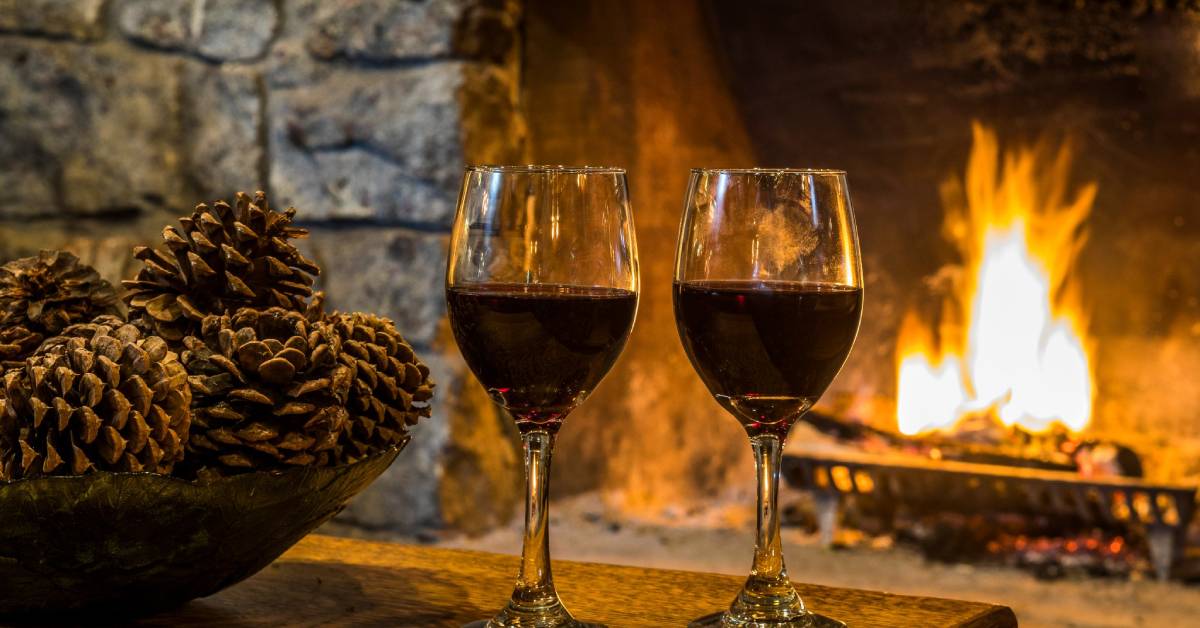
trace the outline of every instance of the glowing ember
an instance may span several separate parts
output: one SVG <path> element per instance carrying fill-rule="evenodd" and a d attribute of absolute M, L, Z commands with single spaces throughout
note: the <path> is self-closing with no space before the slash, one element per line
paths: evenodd
<path fill-rule="evenodd" d="M 964 184 L 956 178 L 946 182 L 941 189 L 947 212 L 945 234 L 962 255 L 964 273 L 943 305 L 944 319 L 937 328 L 910 315 L 902 326 L 898 344 L 897 417 L 899 430 L 907 434 L 953 427 L 961 418 L 987 413 L 1004 423 L 1040 433 L 1058 423 L 1075 432 L 1084 429 L 1091 417 L 1093 389 L 1085 316 L 1069 272 L 1085 239 L 1081 229 L 1095 197 L 1095 184 L 1087 184 L 1068 201 L 1070 151 L 1065 147 L 1052 154 L 1044 145 L 1005 154 L 1002 163 L 995 135 L 977 124 Z"/>

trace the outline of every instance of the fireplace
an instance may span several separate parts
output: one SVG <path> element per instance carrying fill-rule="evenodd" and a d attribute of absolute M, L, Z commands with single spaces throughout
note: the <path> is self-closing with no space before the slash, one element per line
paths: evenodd
<path fill-rule="evenodd" d="M 532 162 L 609 162 L 629 165 L 646 287 L 633 340 L 612 375 L 564 432 L 560 444 L 572 467 L 559 469 L 556 490 L 569 493 L 600 489 L 613 509 L 640 516 L 711 499 L 741 479 L 749 458 L 737 429 L 696 381 L 676 341 L 667 286 L 686 169 L 696 165 L 837 167 L 848 169 L 865 257 L 867 309 L 856 350 L 817 410 L 836 427 L 798 429 L 788 448 L 798 459 L 833 466 L 873 451 L 845 432 L 865 429 L 909 445 L 931 474 L 942 473 L 929 450 L 974 451 L 959 463 L 990 465 L 961 471 L 972 481 L 1008 470 L 1013 481 L 1060 488 L 1061 509 L 1076 509 L 1061 531 L 1084 535 L 1098 522 L 1107 549 L 1120 537 L 1122 558 L 1135 551 L 1149 574 L 1151 546 L 1173 543 L 1180 557 L 1200 467 L 1200 385 L 1183 375 L 1200 366 L 1200 194 L 1188 179 L 1200 162 L 1195 146 L 1200 136 L 1200 16 L 1185 7 L 1115 2 L 1027 6 L 987 0 L 960 3 L 754 3 L 753 11 L 731 2 L 591 3 L 569 8 L 542 1 L 527 4 L 523 78 Z M 1115 501 L 1155 533 L 1131 533 L 1112 513 Z M 797 472 L 796 484 L 815 488 Z"/>
<path fill-rule="evenodd" d="M 979 278 L 981 260 L 962 253 L 976 243 L 942 235 L 948 229 L 970 228 L 963 198 L 944 199 L 988 185 L 1003 190 L 1006 159 L 1030 159 L 1009 168 L 1012 174 L 1024 167 L 1046 197 L 1057 184 L 1062 206 L 1026 208 L 1058 215 L 1042 228 L 1040 246 L 1060 258 L 1040 261 L 1054 292 L 1050 304 L 1001 304 L 1002 318 L 1050 305 L 1048 322 L 1066 327 L 1059 340 L 1072 345 L 1092 373 L 1092 408 L 1074 410 L 1076 426 L 1144 446 L 1150 477 L 1196 477 L 1186 460 L 1194 459 L 1198 392 L 1190 382 L 1172 382 L 1169 401 L 1158 383 L 1196 359 L 1197 280 L 1187 268 L 1195 259 L 1197 194 L 1186 185 L 1187 146 L 1195 137 L 1195 88 L 1167 68 L 1193 67 L 1200 57 L 1194 41 L 1195 17 L 1166 10 L 1120 8 L 1116 2 L 1076 8 L 1018 8 L 1002 2 L 968 2 L 889 14 L 848 5 L 768 20 L 781 30 L 807 27 L 827 35 L 827 57 L 815 42 L 802 58 L 814 67 L 786 70 L 798 56 L 763 48 L 789 41 L 781 37 L 739 37 L 735 26 L 726 38 L 732 76 L 747 78 L 733 80 L 747 125 L 766 159 L 798 158 L 846 161 L 857 196 L 872 307 L 857 351 L 829 402 L 843 415 L 916 432 L 935 417 L 904 416 L 910 408 L 888 408 L 908 392 L 899 387 L 904 359 L 937 358 L 920 350 L 921 332 L 958 325 L 972 298 L 946 298 Z M 770 101 L 817 83 L 789 115 L 769 115 Z M 969 345 L 986 339 L 942 329 L 941 343 Z M 1067 404 L 1070 388 L 1080 382 L 1056 382 L 1052 403 Z M 997 162 L 974 181 L 970 165 L 988 160 L 992 149 Z M 973 356 L 1003 372 L 1004 355 Z M 755 18 L 731 12 L 716 19 L 718 25 Z M 1073 256 L 1067 268 L 1055 269 L 1048 262 Z M 1017 280 L 999 278 L 1006 298 Z M 773 28 L 765 20 L 745 29 Z M 937 408 L 923 408 L 915 414 L 937 414 Z M 911 424 L 896 426 L 897 413 Z M 1061 376 L 1070 367 L 1049 369 Z M 959 212 L 957 225 L 946 214 Z"/>
<path fill-rule="evenodd" d="M 894 424 L 873 432 L 839 425 L 846 420 L 814 414 L 809 421 L 859 450 L 876 450 L 874 457 L 853 454 L 823 455 L 801 451 L 790 458 L 788 480 L 815 495 L 823 542 L 831 545 L 842 496 L 854 496 L 885 514 L 883 524 L 893 530 L 893 511 L 906 508 L 928 516 L 952 514 L 979 518 L 959 525 L 967 545 L 937 534 L 924 535 L 926 553 L 952 559 L 978 555 L 983 548 L 1022 555 L 1020 561 L 1045 575 L 1065 572 L 1066 565 L 1085 566 L 1090 572 L 1127 574 L 1146 558 L 1159 579 L 1166 579 L 1183 556 L 1198 484 L 1155 485 L 1141 479 L 1149 470 L 1158 480 L 1175 474 L 1151 446 L 1146 461 L 1132 448 L 1090 429 L 1096 400 L 1107 394 L 1096 386 L 1094 372 L 1098 341 L 1089 334 L 1088 287 L 1077 267 L 1098 185 L 1091 181 L 1070 190 L 1072 147 L 1043 139 L 1037 145 L 1002 151 L 993 132 L 976 122 L 963 176 L 949 176 L 940 186 L 944 211 L 942 235 L 960 259 L 926 280 L 934 297 L 932 307 L 911 304 L 900 325 L 895 348 L 896 381 Z M 1034 561 L 1026 556 L 1029 545 L 1041 547 Z"/>

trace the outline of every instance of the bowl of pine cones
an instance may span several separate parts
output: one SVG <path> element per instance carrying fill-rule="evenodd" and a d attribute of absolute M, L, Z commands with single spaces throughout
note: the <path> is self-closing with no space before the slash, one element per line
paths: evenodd
<path fill-rule="evenodd" d="M 409 428 L 428 415 L 434 386 L 428 370 L 390 320 L 367 313 L 327 312 L 314 284 L 320 269 L 291 243 L 308 232 L 292 224 L 296 210 L 274 211 L 262 192 L 204 205 L 163 231 L 162 245 L 133 249 L 141 266 L 135 278 L 123 282 L 124 294 L 67 251 L 47 251 L 0 267 L 0 615 L 96 610 L 142 615 L 214 593 L 257 572 L 339 511 L 393 462 L 409 439 Z"/>

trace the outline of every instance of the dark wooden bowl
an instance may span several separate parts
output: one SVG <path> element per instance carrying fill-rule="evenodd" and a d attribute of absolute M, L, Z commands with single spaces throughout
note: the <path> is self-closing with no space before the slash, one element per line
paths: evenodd
<path fill-rule="evenodd" d="M 321 524 L 329 520 L 394 461 L 402 448 L 393 448 L 348 466 L 253 473 L 202 483 L 146 473 L 95 473 L 83 476 L 34 478 L 0 484 L 0 613 L 7 616 L 99 612 L 123 616 L 145 615 L 215 593 L 256 573 Z"/>

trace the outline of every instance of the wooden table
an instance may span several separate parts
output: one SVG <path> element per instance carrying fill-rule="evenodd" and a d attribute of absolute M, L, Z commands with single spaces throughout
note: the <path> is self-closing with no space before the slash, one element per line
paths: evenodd
<path fill-rule="evenodd" d="M 392 627 L 398 626 L 455 627 L 472 620 L 488 617 L 507 600 L 518 565 L 517 557 L 467 551 L 358 541 L 317 535 L 308 537 L 257 576 L 212 597 L 196 601 L 181 609 L 135 624 L 142 627 L 220 626 L 229 628 L 313 626 Z M 743 579 L 731 576 L 559 561 L 554 563 L 555 580 L 565 603 L 579 619 L 605 622 L 612 627 L 634 626 L 657 627 L 686 625 L 687 620 L 726 607 Z M 1018 625 L 1010 608 L 988 604 L 796 584 L 812 609 L 844 620 L 853 628 L 879 627 L 932 628 L 943 627 L 1004 628 Z"/>

